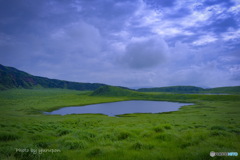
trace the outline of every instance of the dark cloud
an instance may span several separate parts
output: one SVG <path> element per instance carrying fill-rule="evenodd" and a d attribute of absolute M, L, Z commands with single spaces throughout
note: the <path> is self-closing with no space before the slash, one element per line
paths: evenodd
<path fill-rule="evenodd" d="M 30 29 L 29 27 L 29 23 L 33 20 L 37 18 L 38 18 L 39 10 L 41 10 L 41 6 L 43 5 L 37 2 L 35 3 L 37 4 L 33 5 L 32 1 L 28 1 L 20 0 L 18 1 L 10 0 L 8 1 L 1 1 L 0 10 L 0 17 L 1 21 L 0 23 L 1 31 L 4 31 L 5 33 L 12 34 L 17 34 L 20 32 L 25 32 Z"/>
<path fill-rule="evenodd" d="M 235 29 L 239 27 L 239 25 L 236 20 L 232 17 L 230 17 L 223 19 L 213 20 L 214 18 L 213 16 L 212 23 L 210 25 L 206 25 L 204 28 L 204 29 L 208 29 L 208 30 L 213 32 L 216 33 L 220 33 L 225 32 L 230 28 Z"/>
<path fill-rule="evenodd" d="M 81 6 L 81 11 L 80 9 L 79 14 L 83 16 L 80 16 L 86 20 L 84 21 L 86 21 L 93 24 L 97 26 L 102 30 L 107 32 L 112 31 L 116 31 L 121 30 L 125 23 L 126 19 L 128 19 L 130 15 L 134 14 L 134 13 L 138 7 L 137 2 L 137 0 L 129 1 L 131 0 L 122 0 L 116 1 L 112 0 L 104 1 L 92 0 L 94 1 L 79 1 L 77 5 Z"/>
<path fill-rule="evenodd" d="M 165 14 L 166 18 L 170 18 L 175 19 L 184 17 L 189 15 L 190 13 L 191 15 L 191 11 L 189 9 L 185 8 L 181 8 L 176 11 L 171 13 L 170 13 L 166 15 Z"/>
<path fill-rule="evenodd" d="M 232 6 L 235 4 L 230 0 L 205 0 L 203 4 L 207 6 L 217 5 L 218 4 L 222 4 L 228 7 Z"/>
<path fill-rule="evenodd" d="M 170 7 L 174 6 L 175 0 L 158 0 L 160 1 L 152 0 L 145 0 L 145 2 L 153 7 Z"/>
<path fill-rule="evenodd" d="M 64 1 L 60 1 L 50 0 L 52 1 L 44 0 L 38 0 L 34 1 L 28 0 L 21 0 L 17 1 L 13 0 L 7 1 L 2 1 L 0 8 L 0 16 L 1 20 L 0 25 L 1 31 L 7 34 L 21 35 L 32 34 L 42 34 L 49 30 L 55 29 L 64 24 L 70 23 L 75 20 L 78 16 L 76 12 L 72 9 L 70 0 L 69 3 L 64 3 Z"/>
<path fill-rule="evenodd" d="M 126 50 L 126 52 L 123 58 L 122 57 L 122 62 L 127 64 L 130 68 L 139 69 L 149 68 L 154 67 L 164 62 L 167 52 L 167 46 L 163 40 L 161 38 L 157 37 L 152 37 L 148 39 L 136 40 L 127 45 Z"/>

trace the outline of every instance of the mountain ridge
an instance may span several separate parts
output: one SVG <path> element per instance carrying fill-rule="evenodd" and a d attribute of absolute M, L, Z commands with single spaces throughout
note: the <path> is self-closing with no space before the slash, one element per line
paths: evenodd
<path fill-rule="evenodd" d="M 223 93 L 236 94 L 234 93 L 240 94 L 240 86 L 220 87 L 204 89 L 204 88 L 193 86 L 175 86 L 161 87 L 145 88 L 141 88 L 136 90 L 127 88 L 127 87 L 118 86 L 120 89 L 105 87 L 103 86 L 110 86 L 110 85 L 99 83 L 91 83 L 75 82 L 67 81 L 63 80 L 51 79 L 45 77 L 35 76 L 23 71 L 17 69 L 13 67 L 8 67 L 0 64 L 0 90 L 4 90 L 8 89 L 19 88 L 31 89 L 36 88 L 57 88 L 77 90 L 87 90 L 94 91 L 101 87 L 104 87 L 95 92 L 101 95 L 107 95 L 112 94 L 116 95 L 120 94 L 124 95 L 125 94 L 133 94 L 133 92 L 156 92 L 179 93 Z M 128 91 L 123 91 L 126 89 Z M 109 93 L 106 92 L 109 91 Z"/>
<path fill-rule="evenodd" d="M 34 76 L 26 72 L 22 71 L 19 70 L 13 67 L 10 67 L 4 66 L 0 64 L 0 90 L 3 90 L 15 88 L 23 88 L 27 89 L 38 88 L 62 88 L 66 89 L 83 90 L 94 90 L 102 86 L 106 86 L 106 84 L 96 83 L 90 83 L 72 82 L 63 80 L 51 79 L 43 77 L 38 76 Z"/>

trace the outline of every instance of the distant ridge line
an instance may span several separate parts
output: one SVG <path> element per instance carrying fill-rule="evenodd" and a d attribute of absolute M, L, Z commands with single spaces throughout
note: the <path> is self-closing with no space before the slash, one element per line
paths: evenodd
<path fill-rule="evenodd" d="M 8 89 L 19 88 L 31 89 L 36 88 L 57 88 L 77 90 L 88 91 L 86 90 L 93 91 L 101 87 L 108 86 L 112 86 L 110 85 L 99 83 L 92 83 L 74 82 L 62 80 L 55 79 L 51 79 L 43 77 L 38 76 L 34 76 L 28 73 L 17 69 L 13 67 L 8 67 L 0 64 L 0 90 L 4 90 Z M 204 88 L 193 86 L 175 86 L 161 87 L 145 88 L 141 88 L 136 90 L 121 86 L 115 86 L 121 88 L 121 90 L 116 90 L 113 88 L 110 89 L 115 90 L 113 94 L 116 94 L 121 91 L 123 93 L 127 94 L 130 92 L 123 92 L 124 89 L 133 91 L 146 92 L 156 92 L 179 93 L 223 93 L 236 94 L 240 94 L 240 86 L 221 87 L 211 88 L 204 89 Z M 106 88 L 103 90 L 107 90 L 110 88 Z"/>

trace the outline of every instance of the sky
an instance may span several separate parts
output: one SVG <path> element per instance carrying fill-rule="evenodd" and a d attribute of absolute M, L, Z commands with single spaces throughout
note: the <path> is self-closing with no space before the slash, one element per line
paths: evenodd
<path fill-rule="evenodd" d="M 57 79 L 79 82 L 101 83 L 118 86 L 123 86 L 132 88 L 172 86 L 179 85 L 187 85 L 203 87 L 240 86 L 240 0 L 114 0 L 0 0 L 0 64 L 17 68 L 33 75 Z"/>

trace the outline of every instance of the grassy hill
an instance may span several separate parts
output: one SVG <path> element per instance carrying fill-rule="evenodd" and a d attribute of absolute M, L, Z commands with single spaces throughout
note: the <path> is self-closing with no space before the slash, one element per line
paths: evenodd
<path fill-rule="evenodd" d="M 236 94 L 240 94 L 240 86 L 226 87 L 211 88 L 205 89 L 200 87 L 190 86 L 170 86 L 168 87 L 149 88 L 144 88 L 138 89 L 138 91 L 143 92 L 160 92 L 177 93 L 221 93 Z"/>
<path fill-rule="evenodd" d="M 203 88 L 192 86 L 168 86 L 170 87 L 166 87 L 150 88 L 144 88 L 138 89 L 138 91 L 145 92 L 164 92 L 179 93 L 197 93 L 204 90 Z"/>
<path fill-rule="evenodd" d="M 66 89 L 83 90 L 94 90 L 102 86 L 106 86 L 105 84 L 93 83 L 84 83 L 72 82 L 60 80 L 52 79 L 36 76 L 31 75 L 25 72 L 24 72 L 12 67 L 7 67 L 0 64 L 0 90 L 10 89 L 15 88 L 24 88 L 28 89 L 33 88 L 62 88 Z"/>
<path fill-rule="evenodd" d="M 120 87 L 108 86 L 103 86 L 94 91 L 91 95 L 94 96 L 108 96 L 112 97 L 119 96 L 132 96 L 142 94 L 136 91 L 125 88 Z"/>
<path fill-rule="evenodd" d="M 211 93 L 228 93 L 233 94 L 237 93 L 240 94 L 240 86 L 234 86 L 232 87 L 219 87 L 215 88 L 205 89 L 204 92 Z"/>

